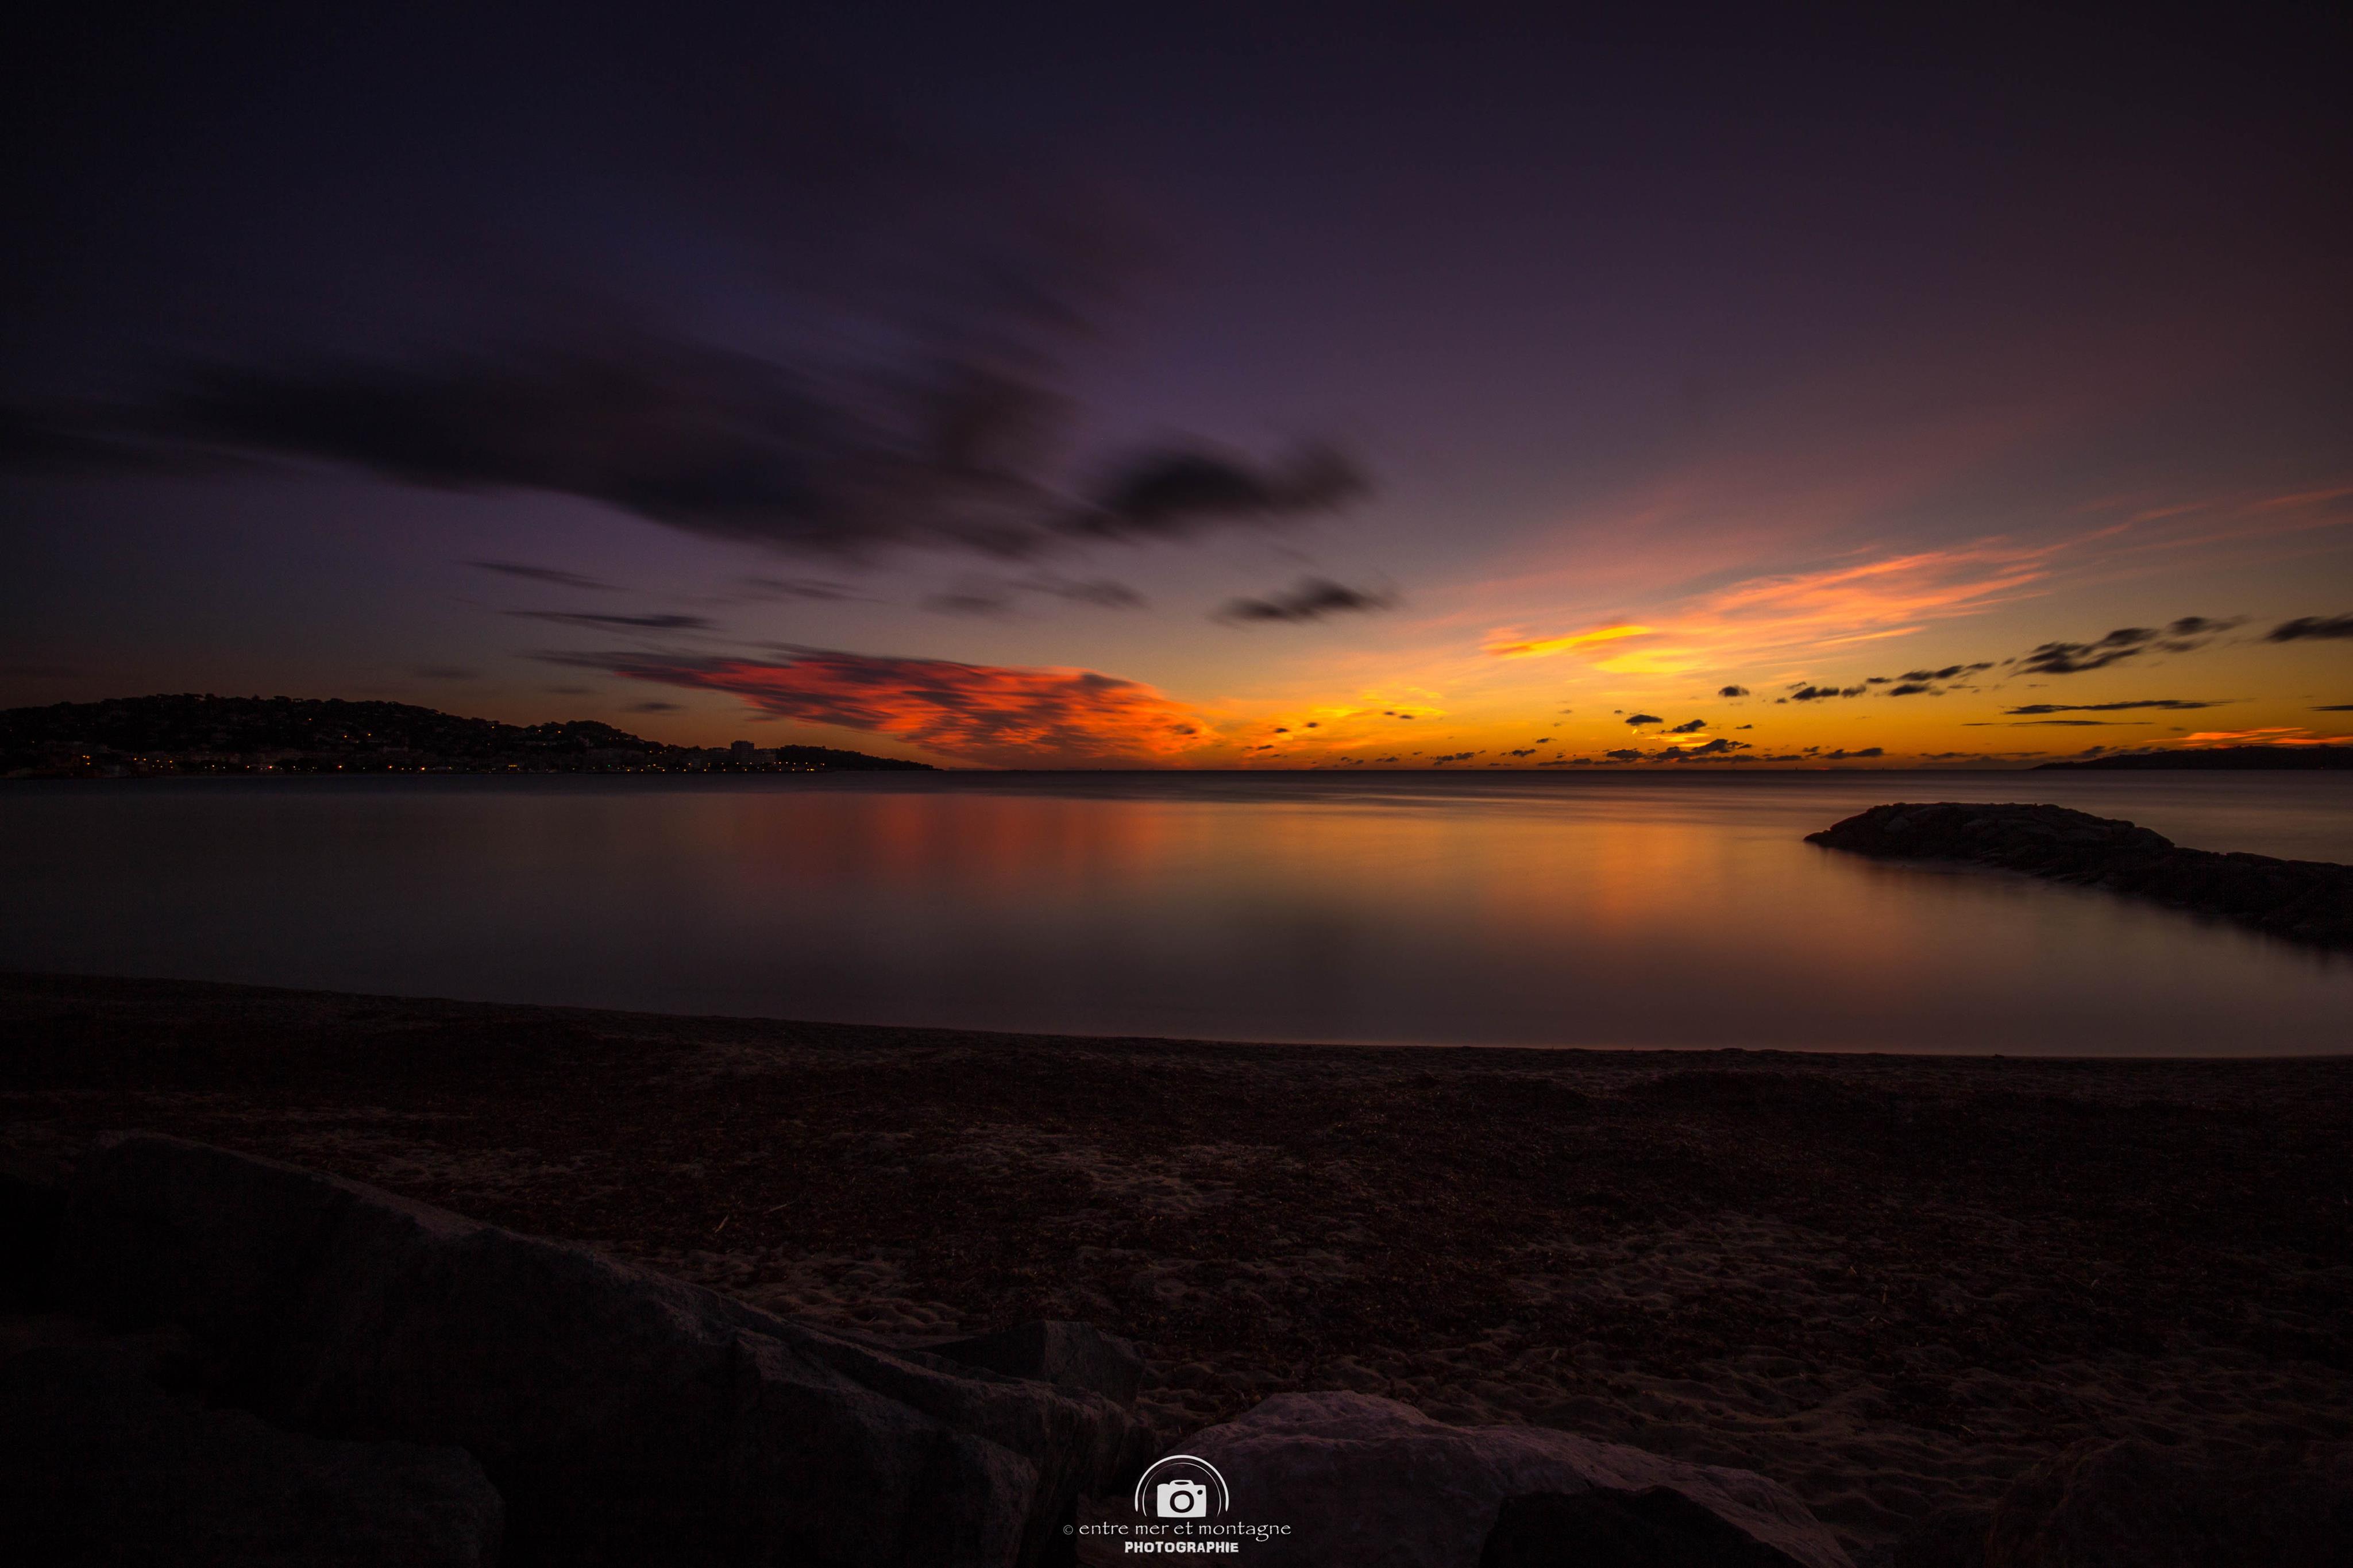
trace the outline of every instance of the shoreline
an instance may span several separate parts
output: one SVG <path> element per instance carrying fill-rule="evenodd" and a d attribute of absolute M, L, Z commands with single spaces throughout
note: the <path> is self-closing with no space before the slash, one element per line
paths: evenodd
<path fill-rule="evenodd" d="M 156 981 L 0 974 L 8 1048 L 0 1113 L 15 1154 L 66 1156 L 101 1128 L 145 1127 L 315 1166 L 523 1231 L 586 1243 L 790 1315 L 890 1332 L 977 1331 L 1039 1317 L 1084 1320 L 1145 1346 L 1143 1411 L 1172 1437 L 1287 1391 L 1338 1387 L 1400 1398 L 1444 1420 L 1547 1425 L 1684 1459 L 1757 1469 L 1792 1487 L 1863 1559 L 1944 1509 L 1983 1507 L 2031 1465 L 2086 1436 L 2246 1442 L 2353 1437 L 2353 1058 L 2028 1058 L 1783 1051 L 1272 1045 L 1006 1035 L 533 1007 Z"/>

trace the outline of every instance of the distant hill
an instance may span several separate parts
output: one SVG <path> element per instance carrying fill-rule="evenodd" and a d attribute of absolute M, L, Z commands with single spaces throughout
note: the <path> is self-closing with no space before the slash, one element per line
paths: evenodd
<path fill-rule="evenodd" d="M 65 777 L 222 773 L 617 773 L 871 771 L 928 770 L 930 765 L 825 747 L 788 746 L 743 754 L 731 749 L 680 747 L 644 739 L 599 721 L 580 720 L 522 727 L 396 702 L 181 694 L 0 710 L 0 777 Z"/>
<path fill-rule="evenodd" d="M 2128 753 L 2084 761 L 2046 763 L 2036 770 L 2138 771 L 2146 770 L 2258 771 L 2353 770 L 2353 746 L 2324 745 L 2295 746 L 2244 745 L 2232 747 L 2147 753 Z"/>

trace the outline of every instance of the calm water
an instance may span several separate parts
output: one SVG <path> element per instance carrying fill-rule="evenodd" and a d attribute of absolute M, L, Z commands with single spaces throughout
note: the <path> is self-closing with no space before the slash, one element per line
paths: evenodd
<path fill-rule="evenodd" d="M 2341 776 L 1846 774 L 1681 778 L 1608 776 L 1039 775 L 632 780 L 176 781 L 0 786 L 0 967 L 173 976 L 479 999 L 1007 1029 L 1260 1039 L 1621 1046 L 1742 1046 L 2052 1054 L 2286 1053 L 2353 1049 L 2353 963 L 2108 896 L 1988 873 L 1888 867 L 1816 850 L 1802 834 L 1885 799 L 2044 800 L 2136 820 L 2191 846 L 2353 862 L 2353 781 Z"/>

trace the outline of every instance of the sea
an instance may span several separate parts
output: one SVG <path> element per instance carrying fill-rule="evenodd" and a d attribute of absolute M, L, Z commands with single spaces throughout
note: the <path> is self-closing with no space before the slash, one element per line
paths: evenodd
<path fill-rule="evenodd" d="M 2353 774 L 1808 773 L 1680 775 L 1497 773 L 1016 773 L 174 779 L 0 784 L 0 969 L 169 977 L 419 996 L 981 1030 L 1280 1042 L 2098 1056 L 2260 1056 L 2353 1051 L 2353 962 L 2169 909 L 2000 872 L 1873 862 L 1809 846 L 1803 836 L 1872 805 L 1896 800 L 2049 802 L 2144 824 L 2189 847 L 2353 862 Z"/>

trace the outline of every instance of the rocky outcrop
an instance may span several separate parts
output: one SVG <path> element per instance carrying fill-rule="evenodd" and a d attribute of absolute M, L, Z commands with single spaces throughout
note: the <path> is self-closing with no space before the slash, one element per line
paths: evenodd
<path fill-rule="evenodd" d="M 2162 1447 L 2138 1439 L 2081 1443 L 2025 1474 L 1995 1509 L 1986 1538 L 1986 1568 L 2317 1568 L 2343 1563 L 2353 1539 L 2353 1445 L 2335 1444 L 2265 1452 Z"/>
<path fill-rule="evenodd" d="M 1478 1568 L 1791 1568 L 1795 1559 L 1761 1542 L 1679 1492 L 1662 1486 L 1635 1492 L 1598 1489 L 1578 1493 L 1546 1492 L 1506 1499 L 1482 1549 Z"/>
<path fill-rule="evenodd" d="M 174 1139 L 131 1134 L 101 1141 L 75 1172 L 59 1226 L 52 1296 L 67 1310 L 121 1326 L 176 1322 L 205 1350 L 215 1395 L 305 1433 L 463 1447 L 504 1497 L 510 1563 L 1003 1564 L 1045 1562 L 1068 1549 L 1062 1531 L 1081 1494 L 1114 1491 L 1149 1453 L 1145 1427 L 1088 1384 L 1116 1353 L 1077 1330 L 965 1342 L 965 1359 L 800 1324 L 577 1247 L 519 1235 L 326 1175 Z M 1060 1384 L 992 1370 L 1023 1361 Z"/>
<path fill-rule="evenodd" d="M 2353 948 L 2353 866 L 2185 849 L 2149 829 L 2053 805 L 1937 803 L 1879 805 L 1808 837 L 1809 843 L 1878 858 L 1958 861 L 2101 888 L 2232 921 L 2286 940 L 2340 949 Z"/>
<path fill-rule="evenodd" d="M 1252 1549 L 1249 1560 L 1264 1564 L 1350 1564 L 1354 1568 L 1477 1568 L 1512 1500 L 1544 1494 L 1559 1500 L 1514 1502 L 1496 1563 L 1603 1563 L 1609 1559 L 1541 1555 L 1547 1530 L 1575 1516 L 1639 1545 L 1643 1536 L 1755 1547 L 1750 1556 L 1699 1560 L 1822 1568 L 1850 1568 L 1850 1560 L 1829 1532 L 1786 1488 L 1754 1472 L 1683 1463 L 1630 1448 L 1536 1427 L 1446 1426 L 1398 1401 L 1345 1392 L 1276 1395 L 1235 1420 L 1186 1438 L 1180 1450 L 1215 1465 L 1231 1489 L 1231 1519 L 1290 1526 L 1291 1533 Z"/>
<path fill-rule="evenodd" d="M 889 1348 L 921 1350 L 966 1366 L 1042 1382 L 1063 1389 L 1099 1394 L 1124 1406 L 1135 1400 L 1144 1371 L 1144 1359 L 1134 1344 L 1081 1322 L 1033 1321 L 982 1336 L 953 1339 L 881 1339 L 874 1342 Z"/>
<path fill-rule="evenodd" d="M 0 1509 L 12 1560 L 26 1563 L 174 1563 L 195 1568 L 284 1568 L 335 1563 L 355 1568 L 482 1568 L 498 1561 L 502 1511 L 500 1497 L 472 1458 L 457 1447 L 327 1440 L 282 1431 L 243 1411 L 209 1409 L 172 1396 L 149 1377 L 138 1356 L 119 1349 L 89 1346 L 25 1350 L 0 1363 Z"/>

